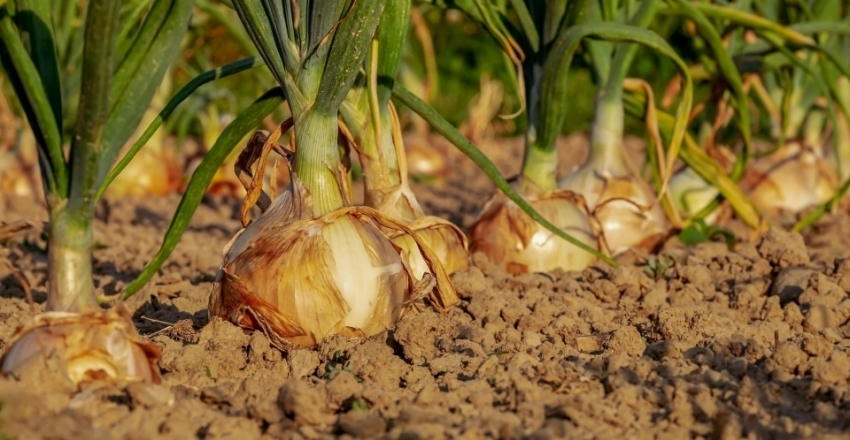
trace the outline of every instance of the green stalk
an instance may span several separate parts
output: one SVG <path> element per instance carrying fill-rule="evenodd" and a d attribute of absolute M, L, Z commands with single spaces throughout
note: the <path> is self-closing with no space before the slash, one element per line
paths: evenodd
<path fill-rule="evenodd" d="M 527 54 L 523 66 L 526 87 L 525 92 L 527 103 L 527 127 L 525 135 L 525 149 L 521 172 L 523 184 L 533 184 L 537 191 L 550 191 L 557 188 L 557 161 L 556 136 L 542 136 L 543 132 L 560 131 L 561 120 L 544 120 L 544 115 L 550 111 L 542 98 L 544 91 L 544 68 L 550 54 L 548 48 L 559 33 L 573 26 L 585 23 L 590 17 L 589 10 L 590 0 L 573 1 L 562 7 L 550 4 L 548 10 L 531 9 L 538 22 L 542 21 L 547 48 Z M 543 125 L 558 125 L 555 129 Z"/>
<path fill-rule="evenodd" d="M 321 216 L 344 206 L 344 202 L 339 182 L 340 172 L 336 165 L 340 163 L 339 151 L 337 147 L 337 116 L 324 114 L 314 109 L 308 110 L 295 124 L 295 140 L 297 151 L 294 167 L 295 173 L 312 195 L 313 210 L 314 216 Z"/>
<path fill-rule="evenodd" d="M 70 151 L 71 165 L 70 174 L 71 182 L 68 200 L 55 201 L 50 207 L 50 218 L 51 224 L 48 248 L 49 274 L 48 310 L 77 312 L 98 307 L 93 290 L 91 259 L 92 243 L 92 225 L 94 214 L 98 159 L 102 149 L 101 143 L 109 113 L 115 50 L 114 40 L 117 35 L 120 3 L 110 0 L 92 0 L 88 7 L 82 68 L 82 89 L 75 132 Z"/>
<path fill-rule="evenodd" d="M 388 0 L 365 63 L 365 76 L 360 87 L 353 92 L 350 97 L 358 111 L 359 115 L 351 124 L 362 155 L 367 156 L 368 160 L 361 160 L 366 188 L 365 199 L 371 207 L 375 201 L 373 195 L 398 187 L 402 182 L 402 178 L 394 141 L 392 135 L 393 130 L 389 107 L 393 84 L 399 67 L 402 50 L 410 18 L 410 0 Z"/>
<path fill-rule="evenodd" d="M 525 65 L 526 85 L 526 96 L 528 108 L 527 128 L 525 134 L 525 145 L 523 161 L 521 172 L 523 184 L 533 184 L 538 191 L 550 191 L 557 188 L 556 174 L 557 170 L 557 151 L 555 142 L 543 143 L 539 136 L 541 121 L 541 94 L 543 70 L 542 63 L 538 62 L 530 62 Z"/>
<path fill-rule="evenodd" d="M 624 170 L 626 166 L 623 147 L 624 127 L 624 109 L 622 101 L 622 91 L 612 94 L 604 93 L 597 99 L 591 135 L 591 147 L 588 158 L 584 166 L 599 170 L 603 167 L 607 169 Z"/>
<path fill-rule="evenodd" d="M 596 169 L 603 167 L 618 170 L 626 170 L 623 145 L 624 127 L 623 83 L 627 75 L 638 49 L 638 45 L 633 43 L 620 43 L 615 46 L 614 56 L 612 61 L 594 59 L 595 63 L 600 61 L 610 69 L 607 75 L 607 79 L 600 87 L 600 95 L 597 100 L 591 136 L 591 149 L 586 166 Z M 658 0 L 644 0 L 633 18 L 628 20 L 631 25 L 646 28 L 654 18 Z"/>

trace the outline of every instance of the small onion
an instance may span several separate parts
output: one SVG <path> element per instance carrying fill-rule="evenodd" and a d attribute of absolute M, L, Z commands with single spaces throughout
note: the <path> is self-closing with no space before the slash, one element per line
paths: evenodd
<path fill-rule="evenodd" d="M 753 162 L 748 169 L 741 185 L 759 210 L 775 213 L 782 211 L 796 213 L 811 207 L 821 205 L 833 197 L 837 189 L 837 179 L 834 169 L 827 163 L 818 149 L 805 146 L 799 141 L 786 143 L 774 153 Z"/>
<path fill-rule="evenodd" d="M 654 193 L 647 183 L 628 166 L 623 143 L 623 108 L 621 102 L 615 105 L 598 103 L 591 140 L 590 158 L 558 182 L 561 188 L 575 192 L 584 198 L 591 213 L 601 228 L 605 244 L 611 254 L 616 256 L 635 247 L 652 248 L 667 232 L 667 218 Z"/>
<path fill-rule="evenodd" d="M 156 362 L 160 356 L 160 350 L 157 345 L 141 340 L 126 309 L 119 305 L 105 312 L 99 310 L 87 313 L 47 312 L 36 316 L 33 322 L 17 331 L 9 348 L 0 361 L 2 373 L 11 373 L 23 371 L 35 362 L 43 362 L 45 357 L 56 356 L 62 361 L 69 379 L 75 383 L 93 380 L 105 380 L 113 382 L 141 381 L 151 383 L 159 383 L 161 379 Z"/>
<path fill-rule="evenodd" d="M 601 170 L 589 168 L 583 168 L 561 181 L 561 187 L 582 195 L 585 199 L 594 219 L 599 223 L 607 246 L 612 255 L 619 255 L 634 247 L 651 247 L 662 238 L 667 228 L 667 222 L 665 214 L 655 199 L 655 194 L 642 179 L 630 173 L 615 173 L 608 170 Z"/>
<path fill-rule="evenodd" d="M 387 160 L 386 155 L 374 157 L 361 151 L 360 160 L 363 166 L 365 185 L 364 197 L 366 205 L 374 208 L 385 216 L 397 220 L 415 232 L 426 246 L 433 251 L 448 274 L 468 268 L 468 242 L 464 233 L 456 226 L 450 222 L 440 218 L 426 215 L 409 185 L 408 177 L 409 169 L 409 150 L 405 151 L 405 142 L 394 107 L 390 105 L 389 129 L 384 142 L 392 143 L 395 155 L 395 161 Z M 422 274 L 427 272 L 424 257 L 410 235 L 402 231 L 395 231 L 384 228 L 384 231 L 396 246 L 402 250 L 402 256 L 407 265 L 413 269 L 414 279 L 420 282 Z"/>
<path fill-rule="evenodd" d="M 7 151 L 0 152 L 0 193 L 7 195 L 13 194 L 22 198 L 30 198 L 39 202 L 44 202 L 44 193 L 41 186 L 41 178 L 38 168 L 37 146 L 31 129 L 22 130 L 18 139 L 17 146 Z"/>
<path fill-rule="evenodd" d="M 407 224 L 435 254 L 448 274 L 467 269 L 469 265 L 468 244 L 466 235 L 454 224 L 444 219 L 432 216 L 423 216 Z M 421 274 L 430 272 L 423 256 L 415 242 L 410 235 L 403 232 L 389 233 L 389 238 L 401 251 L 402 257 L 410 267 L 415 279 L 420 280 Z"/>
<path fill-rule="evenodd" d="M 485 205 L 480 216 L 472 227 L 470 235 L 472 252 L 483 252 L 493 262 L 509 273 L 545 272 L 560 268 L 564 270 L 581 270 L 593 263 L 596 257 L 553 234 L 532 219 L 502 193 L 498 191 Z M 525 193 L 524 198 L 545 218 L 556 226 L 594 248 L 598 248 L 598 244 L 585 212 L 563 191 L 537 195 Z"/>
<path fill-rule="evenodd" d="M 690 217 L 696 214 L 711 203 L 719 194 L 719 190 L 715 187 L 706 181 L 690 167 L 686 167 L 672 177 L 669 182 L 668 186 L 675 208 L 681 213 Z M 716 220 L 720 210 L 715 210 L 703 219 L 710 224 Z"/>
<path fill-rule="evenodd" d="M 165 148 L 143 148 L 109 186 L 103 195 L 110 198 L 118 198 L 128 196 L 163 196 L 175 191 L 180 187 L 182 178 L 180 167 L 174 155 Z"/>
<path fill-rule="evenodd" d="M 432 136 L 424 135 L 409 134 L 405 136 L 405 142 L 408 167 L 409 174 L 415 178 L 432 179 L 438 179 L 444 177 L 447 171 L 447 164 L 446 153 L 437 147 Z"/>

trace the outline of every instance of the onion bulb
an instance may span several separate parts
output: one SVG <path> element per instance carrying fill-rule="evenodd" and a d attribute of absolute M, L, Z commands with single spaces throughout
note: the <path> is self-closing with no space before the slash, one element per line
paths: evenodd
<path fill-rule="evenodd" d="M 436 308 L 443 310 L 459 301 L 438 259 L 410 229 L 372 209 L 364 207 L 344 207 L 314 219 L 310 193 L 293 173 L 288 189 L 275 200 L 266 212 L 240 232 L 227 247 L 209 302 L 210 314 L 227 320 L 247 330 L 262 330 L 274 345 L 283 350 L 288 344 L 311 346 L 328 336 L 338 334 L 354 337 L 365 337 L 389 329 L 422 298 L 429 295 Z M 418 283 L 396 247 L 378 226 L 404 231 L 411 236 L 421 251 L 428 270 L 426 287 Z"/>
<path fill-rule="evenodd" d="M 108 198 L 118 198 L 128 196 L 163 196 L 179 189 L 182 182 L 182 175 L 181 168 L 174 154 L 163 145 L 150 145 L 142 149 L 108 187 L 104 194 Z"/>
<path fill-rule="evenodd" d="M 707 206 L 720 194 L 717 188 L 706 181 L 690 167 L 686 167 L 674 175 L 670 180 L 668 186 L 673 202 L 675 208 L 681 213 L 689 217 L 694 216 Z M 717 209 L 704 218 L 706 223 L 711 224 L 715 221 L 720 211 Z"/>
<path fill-rule="evenodd" d="M 444 177 L 447 171 L 447 165 L 446 152 L 438 146 L 438 142 L 434 135 L 426 134 L 409 133 L 405 135 L 406 152 L 410 175 L 419 179 L 434 179 L 438 180 Z"/>
<path fill-rule="evenodd" d="M 32 366 L 34 362 L 43 362 L 46 357 L 57 356 L 64 366 L 69 379 L 76 384 L 92 380 L 106 380 L 114 383 L 132 381 L 159 383 L 161 378 L 156 362 L 160 356 L 159 346 L 141 340 L 126 309 L 119 305 L 104 312 L 100 310 L 85 313 L 47 312 L 38 315 L 31 324 L 18 329 L 8 349 L 0 361 L 0 370 L 5 373 L 20 372 Z"/>
<path fill-rule="evenodd" d="M 627 163 L 623 141 L 623 104 L 598 102 L 592 135 L 590 156 L 586 162 L 559 181 L 560 188 L 575 192 L 584 198 L 593 217 L 601 228 L 604 244 L 612 255 L 617 255 L 635 247 L 651 247 L 661 239 L 667 230 L 667 219 L 651 188 Z"/>
<path fill-rule="evenodd" d="M 545 272 L 559 268 L 565 270 L 582 270 L 594 262 L 596 257 L 555 235 L 532 219 L 501 192 L 497 192 L 485 205 L 479 217 L 472 227 L 470 235 L 472 252 L 483 252 L 493 262 L 509 273 Z M 556 226 L 597 250 L 598 244 L 586 212 L 576 203 L 568 192 L 558 191 L 543 193 L 521 189 L 522 185 L 515 185 L 528 203 L 544 217 Z"/>
<path fill-rule="evenodd" d="M 806 146 L 796 141 L 786 143 L 774 153 L 754 161 L 749 167 L 741 184 L 758 210 L 776 213 L 783 211 L 795 213 L 811 207 L 823 204 L 833 197 L 837 189 L 837 180 L 834 169 L 826 163 L 819 149 Z"/>

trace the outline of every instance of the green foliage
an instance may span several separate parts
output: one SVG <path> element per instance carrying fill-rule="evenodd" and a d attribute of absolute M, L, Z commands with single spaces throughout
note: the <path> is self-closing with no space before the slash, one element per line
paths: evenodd
<path fill-rule="evenodd" d="M 680 241 L 687 246 L 692 246 L 700 243 L 712 241 L 719 239 L 725 242 L 730 251 L 734 249 L 736 239 L 733 233 L 729 230 L 712 225 L 707 225 L 703 219 L 698 219 L 682 230 L 679 235 Z"/>
<path fill-rule="evenodd" d="M 647 264 L 644 268 L 644 273 L 650 277 L 657 281 L 663 277 L 667 269 L 673 265 L 676 261 L 670 256 L 666 256 L 662 258 L 659 258 L 653 255 L 650 255 L 647 260 Z"/>
<path fill-rule="evenodd" d="M 248 108 L 241 112 L 237 118 L 226 128 L 218 138 L 215 144 L 195 171 L 185 191 L 175 214 L 167 230 L 161 248 L 154 258 L 142 271 L 139 275 L 125 290 L 122 297 L 126 299 L 136 293 L 149 281 L 171 254 L 189 223 L 193 214 L 201 202 L 205 192 L 217 170 L 232 151 L 245 136 L 255 129 L 260 122 L 282 104 L 284 98 L 281 88 L 274 88 L 259 98 Z"/>
<path fill-rule="evenodd" d="M 530 217 L 552 233 L 613 266 L 618 266 L 615 260 L 601 253 L 558 228 L 541 215 L 517 193 L 501 174 L 493 163 L 474 145 L 436 111 L 400 85 L 396 84 L 393 93 L 394 97 L 428 122 L 437 131 L 456 146 L 460 151 L 466 155 L 493 181 L 497 188 L 516 204 Z"/>

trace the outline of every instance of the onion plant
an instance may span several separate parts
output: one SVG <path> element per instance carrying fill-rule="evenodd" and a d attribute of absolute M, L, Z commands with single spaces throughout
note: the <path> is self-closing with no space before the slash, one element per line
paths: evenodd
<path fill-rule="evenodd" d="M 394 14 L 406 14 L 404 2 L 389 2 L 239 0 L 232 2 L 248 34 L 283 91 L 292 117 L 272 133 L 256 133 L 239 162 L 249 177 L 242 229 L 228 246 L 209 303 L 210 312 L 245 329 L 264 331 L 276 346 L 283 348 L 290 344 L 311 345 L 332 334 L 367 336 L 392 327 L 401 316 L 414 310 L 425 296 L 442 311 L 459 301 L 438 258 L 412 229 L 378 211 L 364 206 L 352 206 L 346 167 L 340 155 L 340 140 L 347 139 L 339 121 L 340 107 L 349 93 L 371 46 L 376 57 L 379 52 L 373 37 L 383 17 L 386 31 L 394 39 L 400 21 Z M 261 191 L 262 166 L 272 149 L 292 160 L 290 186 L 272 202 Z M 381 228 L 397 231 L 410 237 L 423 259 L 425 273 L 418 273 Z M 276 143 L 289 127 L 294 131 L 289 152 Z M 247 217 L 247 209 L 257 202 L 264 213 L 254 221 Z M 396 61 L 385 59 L 393 76 Z M 254 161 L 260 162 L 253 176 L 249 169 Z M 379 119 L 373 119 L 374 126 L 381 126 Z"/>
<path fill-rule="evenodd" d="M 583 196 L 594 219 L 600 224 L 603 241 L 609 251 L 616 255 L 641 245 L 651 247 L 665 236 L 668 226 L 658 198 L 629 161 L 623 146 L 624 125 L 625 115 L 622 97 L 628 71 L 638 49 L 638 45 L 623 43 L 613 46 L 607 43 L 591 41 L 587 42 L 599 84 L 589 157 L 585 163 L 560 180 L 560 186 Z M 658 1 L 643 1 L 638 8 L 626 1 L 622 8 L 617 8 L 617 2 L 600 2 L 600 7 L 596 9 L 595 18 L 610 22 L 623 21 L 644 28 L 652 23 Z M 657 160 L 661 181 L 666 181 L 669 167 L 677 154 L 676 150 L 671 151 L 670 160 L 664 159 L 667 155 L 660 144 L 661 140 L 659 135 L 654 141 L 658 149 Z M 689 71 L 684 68 L 686 84 L 678 118 L 686 117 L 685 109 L 689 109 L 692 92 Z M 629 17 L 630 7 L 636 12 Z M 681 136 L 676 142 L 681 142 Z"/>
<path fill-rule="evenodd" d="M 759 2 L 738 1 L 725 6 L 680 2 L 663 9 L 663 13 L 683 16 L 696 24 L 698 34 L 710 49 L 703 65 L 709 76 L 728 85 L 728 92 L 706 106 L 714 110 L 703 122 L 701 141 L 708 150 L 713 150 L 715 140 L 723 139 L 721 131 L 732 113 L 743 144 L 727 170 L 734 181 L 743 178 L 742 187 L 749 192 L 758 207 L 770 210 L 778 208 L 794 211 L 813 205 L 832 203 L 836 198 L 834 172 L 825 166 L 821 152 L 824 121 L 835 121 L 835 114 L 844 115 L 846 109 L 836 88 L 826 75 L 831 70 L 834 76 L 847 71 L 847 63 L 826 43 L 836 41 L 829 33 L 842 32 L 842 24 L 829 21 L 841 15 L 839 4 L 827 1 L 802 4 L 797 14 L 780 1 Z M 708 203 L 715 188 L 695 177 L 694 169 L 683 171 L 672 186 L 678 203 L 689 197 L 687 209 L 690 214 L 711 212 L 718 202 Z M 749 114 L 754 105 L 747 102 L 757 103 L 767 114 L 768 128 L 762 132 L 769 133 L 773 147 L 751 164 L 751 128 L 760 125 L 750 121 Z M 746 205 L 740 197 L 724 194 L 730 202 L 737 203 L 736 212 L 752 226 L 754 217 L 741 210 Z M 787 25 L 779 10 L 787 11 L 793 22 Z M 806 145 L 806 139 L 819 145 L 815 148 Z M 709 179 L 705 173 L 699 173 L 702 179 Z"/>
<path fill-rule="evenodd" d="M 464 269 L 468 266 L 467 238 L 459 228 L 447 220 L 426 215 L 409 186 L 406 154 L 398 116 L 390 100 L 394 81 L 396 77 L 410 17 L 410 0 L 390 0 L 386 5 L 383 16 L 364 63 L 363 74 L 358 76 L 355 86 L 349 94 L 342 112 L 348 128 L 352 131 L 354 142 L 363 171 L 365 187 L 365 204 L 374 208 L 382 213 L 407 225 L 417 233 L 436 254 L 448 273 Z M 392 231 L 385 231 L 394 243 L 402 249 L 403 257 L 407 259 L 417 279 L 428 269 L 409 234 Z"/>
<path fill-rule="evenodd" d="M 134 20 L 120 21 L 122 3 L 109 0 L 90 0 L 87 5 L 82 35 L 79 99 L 68 101 L 60 77 L 59 55 L 74 49 L 57 44 L 70 23 L 64 22 L 66 9 L 53 8 L 51 2 L 21 0 L 4 2 L 0 8 L 0 59 L 26 115 L 37 144 L 42 182 L 49 214 L 48 247 L 48 289 L 47 312 L 38 316 L 31 325 L 21 330 L 3 358 L 3 371 L 16 371 L 42 359 L 42 355 L 57 355 L 73 381 L 100 376 L 117 380 L 156 380 L 160 375 L 152 363 L 158 352 L 155 346 L 140 340 L 126 311 L 120 306 L 104 312 L 97 303 L 92 278 L 92 229 L 97 193 L 121 149 L 136 129 L 179 46 L 187 26 L 192 4 L 192 0 L 156 0 Z M 66 134 L 62 127 L 70 112 L 75 112 L 74 122 Z M 64 2 L 66 8 L 74 2 Z"/>
<path fill-rule="evenodd" d="M 658 35 L 635 24 L 591 23 L 591 13 L 596 9 L 593 1 L 560 2 L 511 2 L 506 4 L 460 1 L 437 3 L 460 9 L 483 24 L 518 66 L 526 110 L 526 147 L 521 174 L 513 185 L 560 227 L 583 236 L 585 245 L 597 247 L 603 233 L 598 221 L 590 215 L 596 198 L 587 199 L 587 195 L 558 188 L 555 174 L 557 155 L 555 143 L 570 108 L 566 98 L 567 76 L 574 53 L 583 40 L 641 43 L 671 58 L 687 80 L 678 110 L 673 137 L 670 141 L 671 161 L 675 156 L 685 131 L 685 118 L 690 110 L 691 91 L 690 78 L 686 65 L 670 46 Z M 555 268 L 582 269 L 594 260 L 565 243 L 554 240 L 550 232 L 540 228 L 498 193 L 485 207 L 472 232 L 472 249 L 483 251 L 509 271 L 516 272 L 551 270 Z M 622 112 L 607 106 L 610 115 L 620 120 L 619 138 L 622 142 Z M 616 87 L 618 95 L 625 73 L 625 68 L 623 74 Z M 650 11 L 654 2 L 646 2 L 644 10 Z M 614 154 L 619 155 L 621 147 L 615 145 L 610 151 L 617 150 Z"/>
<path fill-rule="evenodd" d="M 817 51 L 805 51 L 792 54 L 781 52 L 765 58 L 763 75 L 769 96 L 780 109 L 779 126 L 772 127 L 774 147 L 763 157 L 754 162 L 750 170 L 752 178 L 745 182 L 755 203 L 764 209 L 798 212 L 810 207 L 821 205 L 833 199 L 838 188 L 838 172 L 842 172 L 841 161 L 837 160 L 834 167 L 826 159 L 825 150 L 828 146 L 829 131 L 837 129 L 839 112 L 843 117 L 847 114 L 846 99 L 837 90 L 837 78 L 842 74 Z M 846 13 L 838 2 L 816 1 L 810 4 L 802 3 L 796 7 L 786 7 L 782 15 L 791 19 L 790 27 L 810 32 L 821 48 L 832 50 L 837 48 L 838 36 L 824 30 L 829 23 L 837 24 Z M 769 2 L 760 7 L 762 14 L 773 21 L 782 22 L 778 2 Z M 832 136 L 832 158 L 841 159 L 837 136 Z"/>

